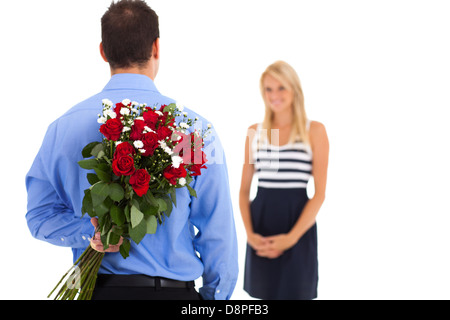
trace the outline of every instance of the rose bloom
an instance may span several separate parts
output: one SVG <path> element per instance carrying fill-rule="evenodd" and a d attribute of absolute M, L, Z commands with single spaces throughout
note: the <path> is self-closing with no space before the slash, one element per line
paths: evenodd
<path fill-rule="evenodd" d="M 119 119 L 115 118 L 114 119 L 110 119 L 104 124 L 100 126 L 100 132 L 109 140 L 116 141 L 119 139 L 123 129 L 123 125 L 121 121 Z"/>
<path fill-rule="evenodd" d="M 156 124 L 158 120 L 159 116 L 157 113 L 150 108 L 147 108 L 147 111 L 143 113 L 143 116 L 144 120 L 148 127 L 149 127 L 153 130 L 157 129 L 156 128 Z"/>
<path fill-rule="evenodd" d="M 142 138 L 144 127 L 145 129 L 146 123 L 142 120 L 135 120 L 133 125 L 131 128 L 130 139 L 135 140 L 139 140 Z"/>
<path fill-rule="evenodd" d="M 144 145 L 143 149 L 147 150 L 143 154 L 143 156 L 152 156 L 156 148 L 159 146 L 158 141 L 158 137 L 156 133 L 152 132 L 148 132 L 143 135 L 141 141 L 142 141 Z"/>
<path fill-rule="evenodd" d="M 137 169 L 130 178 L 129 182 L 136 194 L 141 197 L 146 194 L 149 188 L 150 176 L 148 172 L 144 169 Z"/>
<path fill-rule="evenodd" d="M 172 167 L 174 166 L 170 166 L 165 169 L 163 173 L 164 177 L 168 180 L 170 184 L 175 185 L 177 184 L 177 179 L 180 178 L 185 178 L 187 175 L 186 169 L 185 169 L 183 164 L 182 164 L 177 168 Z"/>
<path fill-rule="evenodd" d="M 114 174 L 118 176 L 123 176 L 121 175 L 127 176 L 133 174 L 135 171 L 134 163 L 134 159 L 131 156 L 127 155 L 119 155 L 118 157 L 113 160 L 112 166 Z"/>
<path fill-rule="evenodd" d="M 133 146 L 128 142 L 124 142 L 117 145 L 114 155 L 114 159 L 119 157 L 122 156 L 129 155 L 133 155 L 135 154 L 135 150 Z"/>

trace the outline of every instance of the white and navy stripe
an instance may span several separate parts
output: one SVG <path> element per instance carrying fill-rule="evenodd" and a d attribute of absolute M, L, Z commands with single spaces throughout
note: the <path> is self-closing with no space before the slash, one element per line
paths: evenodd
<path fill-rule="evenodd" d="M 309 147 L 301 142 L 296 142 L 281 146 L 276 146 L 268 144 L 263 144 L 257 145 L 254 151 L 254 162 L 256 174 L 258 178 L 258 186 L 266 188 L 306 188 L 312 174 L 312 153 Z"/>

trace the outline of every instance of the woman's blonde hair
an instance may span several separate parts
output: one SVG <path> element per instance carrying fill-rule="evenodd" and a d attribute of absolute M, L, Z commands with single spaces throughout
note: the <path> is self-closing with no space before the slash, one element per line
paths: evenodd
<path fill-rule="evenodd" d="M 295 142 L 296 140 L 300 140 L 304 143 L 309 145 L 309 138 L 307 130 L 307 118 L 304 106 L 304 97 L 299 78 L 294 69 L 287 63 L 283 61 L 277 61 L 270 65 L 269 65 L 260 78 L 260 89 L 265 105 L 265 115 L 262 127 L 266 130 L 269 143 L 271 142 L 271 131 L 273 124 L 273 112 L 265 98 L 264 79 L 266 75 L 270 75 L 277 80 L 288 90 L 293 92 L 293 116 L 291 132 L 289 142 Z"/>

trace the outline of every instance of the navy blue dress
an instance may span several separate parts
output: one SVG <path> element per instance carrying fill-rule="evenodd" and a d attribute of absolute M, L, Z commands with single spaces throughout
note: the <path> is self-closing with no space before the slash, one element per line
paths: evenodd
<path fill-rule="evenodd" d="M 289 232 L 300 216 L 308 200 L 306 189 L 307 184 L 311 176 L 312 162 L 312 155 L 309 147 L 300 142 L 296 142 L 279 147 L 270 145 L 258 146 L 254 154 L 255 167 L 258 178 L 258 189 L 257 194 L 250 207 L 252 223 L 254 232 L 266 236 L 274 235 Z M 246 259 L 244 275 L 244 290 L 252 297 L 269 300 L 309 300 L 317 297 L 318 276 L 317 227 L 315 223 L 300 239 L 293 247 L 283 253 L 280 257 L 273 259 L 257 256 L 254 249 L 247 245 Z"/>

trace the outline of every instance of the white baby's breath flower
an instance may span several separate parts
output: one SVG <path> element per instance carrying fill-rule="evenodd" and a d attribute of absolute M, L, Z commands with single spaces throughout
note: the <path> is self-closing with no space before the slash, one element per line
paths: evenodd
<path fill-rule="evenodd" d="M 139 103 L 135 101 L 133 101 L 132 103 L 132 107 L 133 106 L 139 105 Z"/>
<path fill-rule="evenodd" d="M 184 108 L 183 104 L 177 102 L 176 105 L 176 106 L 179 111 L 183 111 L 184 109 Z"/>
<path fill-rule="evenodd" d="M 147 151 L 144 149 L 140 149 L 138 150 L 142 153 L 145 153 Z"/>
<path fill-rule="evenodd" d="M 186 179 L 182 177 L 178 179 L 180 180 L 178 181 L 181 186 L 184 186 L 186 183 Z"/>
<path fill-rule="evenodd" d="M 135 120 L 143 120 L 145 119 L 141 116 L 138 117 L 137 116 Z"/>
<path fill-rule="evenodd" d="M 138 149 L 142 148 L 144 145 L 142 141 L 138 140 L 137 140 L 133 142 L 134 147 Z"/>
<path fill-rule="evenodd" d="M 120 114 L 125 115 L 129 115 L 130 113 L 130 109 L 128 108 L 122 108 L 121 107 Z"/>
<path fill-rule="evenodd" d="M 213 127 L 212 126 L 210 123 L 206 126 L 209 128 Z"/>
<path fill-rule="evenodd" d="M 112 119 L 116 118 L 117 115 L 116 114 L 113 110 L 107 109 L 109 110 L 105 110 L 104 113 L 104 117 L 108 117 L 108 116 Z"/>
<path fill-rule="evenodd" d="M 183 112 L 183 115 L 186 116 L 188 115 L 187 112 Z"/>
<path fill-rule="evenodd" d="M 122 99 L 122 104 L 126 106 L 128 106 L 129 105 L 131 101 L 128 99 L 124 99 L 123 101 Z"/>
<path fill-rule="evenodd" d="M 189 125 L 186 123 L 182 122 L 179 124 L 180 128 L 187 129 L 189 128 Z"/>
<path fill-rule="evenodd" d="M 105 117 L 101 117 L 96 121 L 100 124 L 105 124 L 106 122 L 106 118 Z"/>
<path fill-rule="evenodd" d="M 122 130 L 122 132 L 126 132 L 131 130 L 131 128 L 126 126 L 124 126 Z"/>
<path fill-rule="evenodd" d="M 173 156 L 172 159 L 172 166 L 175 168 L 179 168 L 180 164 L 184 161 L 183 160 L 180 156 Z"/>
<path fill-rule="evenodd" d="M 121 141 L 116 141 L 115 144 L 116 147 L 123 142 Z"/>
<path fill-rule="evenodd" d="M 163 116 L 163 113 L 161 111 L 158 110 L 154 112 L 161 116 Z"/>
<path fill-rule="evenodd" d="M 103 105 L 107 106 L 112 107 L 113 105 L 112 101 L 111 101 L 108 99 L 103 99 L 102 101 Z"/>
<path fill-rule="evenodd" d="M 150 132 L 154 133 L 156 132 L 149 127 L 148 126 L 144 126 L 143 134 L 144 133 Z"/>

